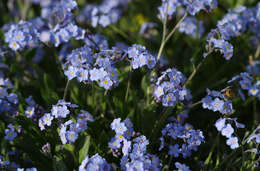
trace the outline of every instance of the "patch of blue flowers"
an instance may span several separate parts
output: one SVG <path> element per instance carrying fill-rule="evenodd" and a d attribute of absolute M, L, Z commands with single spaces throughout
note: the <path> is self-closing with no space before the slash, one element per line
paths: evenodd
<path fill-rule="evenodd" d="M 132 122 L 128 118 L 121 122 L 121 118 L 116 118 L 118 119 L 114 119 L 110 126 L 112 130 L 114 130 L 116 133 L 115 137 L 111 139 L 109 143 L 109 147 L 110 147 L 113 154 L 113 155 L 117 157 L 121 155 L 122 156 L 121 161 L 121 169 L 124 170 L 158 170 L 161 168 L 161 164 L 159 159 L 157 156 L 147 153 L 146 149 L 149 142 L 145 136 L 144 135 L 140 135 L 133 130 L 133 126 Z"/>
<path fill-rule="evenodd" d="M 258 59 L 260 52 L 259 38 L 260 34 L 260 2 L 250 8 L 243 6 L 228 10 L 221 20 L 217 21 L 215 28 L 211 29 L 205 40 L 203 38 L 207 24 L 197 14 L 203 11 L 208 13 L 218 7 L 218 0 L 162 0 L 156 15 L 162 23 L 162 36 L 157 31 L 159 24 L 140 15 L 135 18 L 140 27 L 136 29 L 140 33 L 136 38 L 128 41 L 128 36 L 134 36 L 137 32 L 126 32 L 121 28 L 125 21 L 119 22 L 121 17 L 126 13 L 131 0 L 103 0 L 95 4 L 78 4 L 76 0 L 26 0 L 22 4 L 10 1 L 6 6 L 14 14 L 16 23 L 12 22 L 4 24 L 2 28 L 4 41 L 0 43 L 0 138 L 0 170 L 34 171 L 41 170 L 49 163 L 54 170 L 68 170 L 76 168 L 80 171 L 107 171 L 120 169 L 124 171 L 149 171 L 170 170 L 175 167 L 178 171 L 191 171 L 189 166 L 203 170 L 212 165 L 215 170 L 222 168 L 226 157 L 221 158 L 217 157 L 216 167 L 211 164 L 216 160 L 211 156 L 215 149 L 214 145 L 205 162 L 199 161 L 198 157 L 191 158 L 192 152 L 196 152 L 206 143 L 208 138 L 212 138 L 212 132 L 202 132 L 202 128 L 196 129 L 189 115 L 197 104 L 201 105 L 205 112 L 218 112 L 222 114 L 217 121 L 213 120 L 211 127 L 215 127 L 219 133 L 226 138 L 226 143 L 231 150 L 242 150 L 242 157 L 238 156 L 236 164 L 241 160 L 242 170 L 256 168 L 260 159 L 259 145 L 260 141 L 260 127 L 257 121 L 257 100 L 260 100 L 260 63 Z M 234 38 L 243 35 L 248 36 L 252 45 L 252 49 L 256 49 L 254 57 L 250 54 L 246 72 L 240 72 L 223 84 L 227 87 L 219 91 L 206 88 L 206 95 L 201 96 L 195 93 L 203 85 L 189 87 L 191 81 L 201 65 L 211 53 L 218 52 L 232 64 L 236 48 Z M 192 69 L 187 69 L 185 64 L 178 65 L 186 67 L 180 71 L 168 65 L 175 61 L 163 56 L 179 54 L 177 50 L 173 52 L 166 44 L 176 30 L 192 37 L 194 41 L 204 40 L 207 45 L 205 53 L 201 53 L 200 48 L 192 57 L 193 71 L 189 77 L 184 76 Z M 241 107 L 249 105 L 253 101 L 253 110 L 247 112 L 254 114 L 255 122 L 251 133 L 245 130 L 246 125 L 238 122 L 237 111 L 237 104 L 244 103 Z M 140 94 L 136 89 L 131 91 L 137 85 L 131 85 L 132 79 L 129 74 L 147 72 L 142 78 Z M 53 65 L 58 64 L 57 71 L 47 67 L 43 68 L 47 55 L 53 58 L 57 57 Z M 66 78 L 67 82 L 64 92 L 55 81 L 59 73 Z M 30 4 L 37 5 L 40 9 L 40 16 L 28 19 L 36 12 L 30 10 Z M 111 27 L 122 40 L 118 41 L 105 36 L 111 34 L 109 26 L 118 22 Z M 159 50 L 157 54 L 152 44 L 162 38 Z M 182 160 L 189 161 L 195 160 L 200 166 L 185 165 Z M 174 17 L 178 20 L 172 30 L 167 29 Z M 196 67 L 193 59 L 198 59 L 203 56 L 200 64 Z M 124 84 L 118 84 L 124 80 L 128 81 L 126 92 L 123 88 Z M 247 152 L 252 152 L 250 160 L 244 162 Z M 145 136 L 152 129 L 151 134 L 158 131 L 160 135 Z M 186 51 L 186 45 L 179 42 L 182 48 L 178 51 Z M 240 129 L 246 133 L 243 138 L 237 133 Z M 94 97 L 84 99 L 86 91 Z M 85 105 L 93 115 L 85 110 L 79 110 Z M 128 111 L 129 115 L 118 115 L 119 112 Z M 69 85 L 75 80 L 83 84 Z M 66 101 L 66 95 L 70 92 L 70 102 Z M 146 100 L 134 101 L 146 95 Z M 155 125 L 143 125 L 151 120 Z M 192 46 L 192 42 L 185 38 L 186 43 Z M 147 39 L 149 43 L 138 39 L 142 37 Z M 49 78 L 49 73 L 55 72 L 55 76 Z M 33 147 L 25 148 L 27 144 L 32 143 Z M 200 100 L 196 103 L 191 103 L 196 98 Z M 133 79 L 138 83 L 139 76 Z M 95 81 L 101 90 L 94 86 Z M 250 149 L 244 151 L 246 144 Z M 163 49 L 169 48 L 164 55 Z M 92 90 L 86 85 L 92 84 Z M 48 113 L 47 106 L 52 105 Z M 63 92 L 63 99 L 58 100 Z M 82 7 L 82 11 L 74 12 Z M 172 43 L 177 43 L 178 37 Z M 127 40 L 128 44 L 120 41 Z M 124 103 L 121 97 L 125 96 Z"/>

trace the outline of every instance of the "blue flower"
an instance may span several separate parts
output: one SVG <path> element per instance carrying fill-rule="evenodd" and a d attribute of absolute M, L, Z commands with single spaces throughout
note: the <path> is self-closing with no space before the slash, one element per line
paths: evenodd
<path fill-rule="evenodd" d="M 71 80 L 76 77 L 76 74 L 78 70 L 76 67 L 70 66 L 69 66 L 68 70 L 65 71 L 65 75 L 67 76 L 69 80 Z"/>
<path fill-rule="evenodd" d="M 183 155 L 183 158 L 186 158 L 190 156 L 191 155 L 191 151 L 190 147 L 185 144 L 182 144 L 182 146 L 180 150 L 182 155 Z"/>
<path fill-rule="evenodd" d="M 174 156 L 176 158 L 178 158 L 180 152 L 179 145 L 177 144 L 173 145 L 175 146 L 170 145 L 169 147 L 169 151 L 168 154 Z"/>
<path fill-rule="evenodd" d="M 220 118 L 216 121 L 215 126 L 216 127 L 218 131 L 222 131 L 222 129 L 226 126 L 225 121 L 226 123 L 226 119 L 224 118 Z"/>
<path fill-rule="evenodd" d="M 224 102 L 222 110 L 219 111 L 223 114 L 229 114 L 235 112 L 233 110 L 232 101 L 228 101 Z"/>
<path fill-rule="evenodd" d="M 260 89 L 255 86 L 252 86 L 249 90 L 249 94 L 255 96 L 258 94 L 259 90 Z"/>
<path fill-rule="evenodd" d="M 175 105 L 177 100 L 173 93 L 168 93 L 170 94 L 165 95 L 162 100 L 162 104 L 165 106 L 174 106 Z"/>
<path fill-rule="evenodd" d="M 82 68 L 79 68 L 77 71 L 76 76 L 77 74 L 77 80 L 80 82 L 89 80 L 88 79 L 88 71 Z"/>
<path fill-rule="evenodd" d="M 252 134 L 254 135 L 250 136 L 247 142 L 248 143 L 252 141 L 254 138 L 256 143 L 260 143 L 260 133 L 255 133 L 257 134 Z"/>
<path fill-rule="evenodd" d="M 8 101 L 14 104 L 17 104 L 18 102 L 18 96 L 16 94 L 12 93 L 10 93 L 7 97 Z"/>
<path fill-rule="evenodd" d="M 62 105 L 64 106 L 59 106 L 58 109 L 58 116 L 63 118 L 67 118 L 66 117 L 70 112 L 68 109 L 66 105 Z"/>
<path fill-rule="evenodd" d="M 17 135 L 17 134 L 14 129 L 10 128 L 11 129 L 5 129 L 5 135 L 4 139 L 8 141 L 13 141 L 14 139 Z"/>
<path fill-rule="evenodd" d="M 78 137 L 78 133 L 74 131 L 67 131 L 66 133 L 66 137 L 68 141 L 72 142 L 76 142 L 75 141 Z"/>
<path fill-rule="evenodd" d="M 29 118 L 33 117 L 35 110 L 35 108 L 30 106 L 29 105 L 26 109 L 25 114 L 27 118 Z"/>
<path fill-rule="evenodd" d="M 111 78 L 107 76 L 107 77 L 102 78 L 100 81 L 100 87 L 104 87 L 106 89 L 110 89 L 112 87 L 113 83 L 110 79 Z"/>
<path fill-rule="evenodd" d="M 230 124 L 227 124 L 226 127 L 223 128 L 221 132 L 222 135 L 227 137 L 228 138 L 232 137 L 231 136 L 234 132 L 234 130 Z"/>
<path fill-rule="evenodd" d="M 124 156 L 128 155 L 131 150 L 131 143 L 132 145 L 131 141 L 124 140 L 123 143 L 123 145 L 122 152 Z"/>
<path fill-rule="evenodd" d="M 224 101 L 219 99 L 220 98 L 215 98 L 213 102 L 212 103 L 214 113 L 216 111 L 222 111 L 224 103 Z"/>
<path fill-rule="evenodd" d="M 52 114 L 46 113 L 42 118 L 44 126 L 45 125 L 50 126 L 52 122 L 53 118 L 51 115 Z"/>
<path fill-rule="evenodd" d="M 238 138 L 236 137 L 229 137 L 229 138 L 226 143 L 228 144 L 226 145 L 229 145 L 231 149 L 235 149 L 239 147 L 238 140 Z"/>
<path fill-rule="evenodd" d="M 119 117 L 118 119 L 114 119 L 114 120 L 111 124 L 112 131 L 113 129 L 116 133 L 117 134 L 123 135 L 124 133 L 127 129 L 124 123 L 119 121 L 121 121 L 121 120 Z"/>
<path fill-rule="evenodd" d="M 184 33 L 188 35 L 190 35 L 194 38 L 200 38 L 204 32 L 205 31 L 204 26 L 204 25 L 203 21 L 197 21 L 196 18 L 192 17 L 186 17 L 182 23 L 181 23 L 179 27 L 179 31 Z"/>
<path fill-rule="evenodd" d="M 213 108 L 212 103 L 213 101 L 211 96 L 206 96 L 206 97 L 202 99 L 202 105 L 204 109 L 207 109 L 212 110 Z"/>

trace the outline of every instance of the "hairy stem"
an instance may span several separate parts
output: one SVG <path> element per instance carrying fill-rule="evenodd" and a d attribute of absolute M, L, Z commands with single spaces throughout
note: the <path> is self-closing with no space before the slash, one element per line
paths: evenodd
<path fill-rule="evenodd" d="M 169 34 L 166 37 L 166 33 L 167 19 L 167 14 L 164 20 L 163 27 L 163 35 L 162 40 L 159 51 L 157 56 L 157 60 L 161 59 L 160 58 L 165 45 L 168 41 L 178 28 L 182 22 L 187 16 L 187 11 L 184 15 L 178 22 Z"/>
<path fill-rule="evenodd" d="M 131 81 L 131 68 L 130 66 L 129 72 L 128 81 L 127 88 L 125 96 L 125 103 L 127 101 L 130 87 Z"/>
<path fill-rule="evenodd" d="M 205 59 L 205 57 L 197 66 L 189 77 L 184 85 L 185 88 L 187 85 L 193 78 L 197 72 L 199 68 L 200 68 L 203 63 Z"/>
<path fill-rule="evenodd" d="M 167 42 L 175 32 L 186 17 L 187 17 L 188 13 L 186 12 L 183 16 L 178 22 L 172 30 L 168 35 L 165 40 L 165 43 L 167 43 Z"/>
<path fill-rule="evenodd" d="M 257 59 L 259 57 L 260 53 L 260 44 L 259 44 L 255 53 L 254 58 Z"/>

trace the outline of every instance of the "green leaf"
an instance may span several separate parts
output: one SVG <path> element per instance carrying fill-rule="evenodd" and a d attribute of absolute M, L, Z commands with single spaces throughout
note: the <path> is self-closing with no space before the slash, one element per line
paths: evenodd
<path fill-rule="evenodd" d="M 43 78 L 45 88 L 48 89 L 52 89 L 54 87 L 54 83 L 52 79 L 51 80 L 50 76 L 48 76 L 45 72 Z"/>
<path fill-rule="evenodd" d="M 90 136 L 86 136 L 84 144 L 82 148 L 80 149 L 79 154 L 79 163 L 81 163 L 88 153 L 90 144 Z"/>

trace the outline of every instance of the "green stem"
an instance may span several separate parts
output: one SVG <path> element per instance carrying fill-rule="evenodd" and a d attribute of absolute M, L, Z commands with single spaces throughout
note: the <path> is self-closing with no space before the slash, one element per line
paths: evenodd
<path fill-rule="evenodd" d="M 198 101 L 198 102 L 192 104 L 187 107 L 190 109 L 202 103 L 202 101 Z"/>
<path fill-rule="evenodd" d="M 22 20 L 26 21 L 24 20 L 26 20 L 28 11 L 30 7 L 30 0 L 24 0 L 24 5 L 23 9 L 21 13 L 21 16 Z"/>
<path fill-rule="evenodd" d="M 222 161 L 217 167 L 212 170 L 214 171 L 217 170 L 215 171 L 220 170 L 221 166 L 227 162 L 231 160 L 230 159 L 233 155 L 237 153 L 238 149 L 236 150 L 234 150 L 223 160 Z"/>
<path fill-rule="evenodd" d="M 70 81 L 69 79 L 66 84 L 65 90 L 64 91 L 63 100 L 66 100 L 66 96 L 67 94 Z"/>

